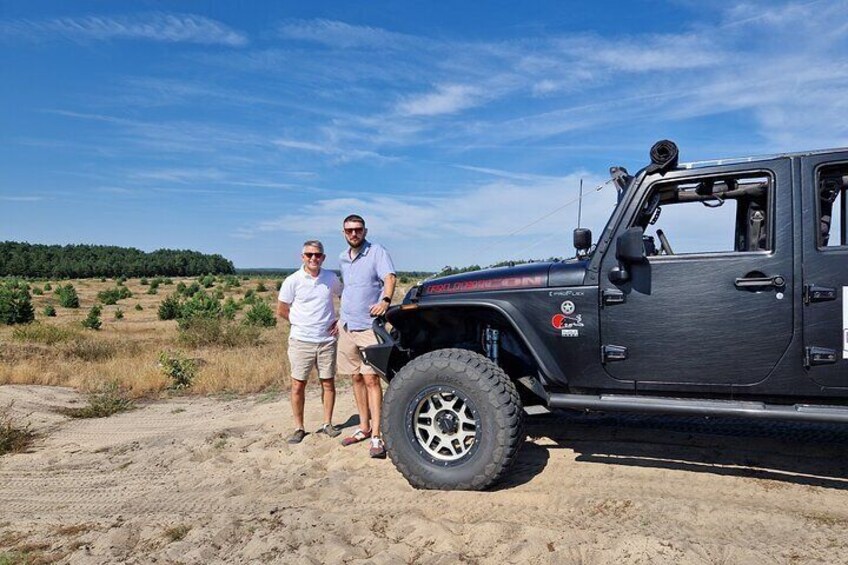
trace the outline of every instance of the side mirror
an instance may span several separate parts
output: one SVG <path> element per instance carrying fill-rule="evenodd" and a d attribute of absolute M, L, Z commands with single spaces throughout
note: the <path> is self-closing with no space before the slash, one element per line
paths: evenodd
<path fill-rule="evenodd" d="M 621 263 L 640 263 L 646 260 L 646 255 L 643 240 L 643 229 L 637 226 L 629 228 L 617 238 L 616 258 Z"/>
<path fill-rule="evenodd" d="M 610 271 L 608 276 L 610 281 L 617 285 L 623 284 L 631 280 L 629 265 L 646 261 L 645 249 L 642 238 L 643 234 L 643 229 L 637 226 L 628 229 L 617 238 L 616 253 L 616 258 L 618 261 L 618 266 Z"/>
<path fill-rule="evenodd" d="M 577 251 L 586 250 L 590 249 L 592 244 L 592 234 L 590 229 L 586 228 L 579 228 L 579 227 L 573 230 L 573 245 Z"/>

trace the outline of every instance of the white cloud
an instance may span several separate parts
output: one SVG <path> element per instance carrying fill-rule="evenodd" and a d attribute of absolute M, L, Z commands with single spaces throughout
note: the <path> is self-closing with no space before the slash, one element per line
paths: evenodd
<path fill-rule="evenodd" d="M 47 20 L 15 20 L 0 23 L 0 36 L 19 37 L 37 40 L 49 39 L 57 37 L 78 41 L 105 40 L 143 40 L 173 43 L 189 43 L 238 47 L 245 46 L 249 42 L 245 35 L 221 23 L 202 16 L 186 14 L 151 13 L 131 16 L 91 16 L 58 18 Z"/>
<path fill-rule="evenodd" d="M 0 196 L 0 200 L 14 202 L 35 202 L 44 200 L 44 198 L 40 196 Z"/>
<path fill-rule="evenodd" d="M 434 92 L 410 97 L 397 105 L 397 112 L 403 115 L 414 116 L 433 116 L 443 114 L 451 114 L 479 105 L 483 100 L 482 92 L 477 87 L 459 84 L 439 85 Z"/>
<path fill-rule="evenodd" d="M 418 43 L 415 37 L 374 27 L 353 25 L 344 22 L 322 19 L 315 20 L 295 20 L 284 22 L 278 26 L 278 33 L 282 38 L 312 41 L 334 47 L 345 48 L 359 47 L 402 48 L 412 43 Z"/>

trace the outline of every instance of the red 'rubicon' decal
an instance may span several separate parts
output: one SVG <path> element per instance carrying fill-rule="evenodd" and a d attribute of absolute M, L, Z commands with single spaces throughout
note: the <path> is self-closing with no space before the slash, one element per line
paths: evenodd
<path fill-rule="evenodd" d="M 489 279 L 460 281 L 448 283 L 437 283 L 424 286 L 423 294 L 440 294 L 470 292 L 476 292 L 520 288 L 542 287 L 545 283 L 545 277 L 541 275 L 534 276 L 520 276 Z"/>

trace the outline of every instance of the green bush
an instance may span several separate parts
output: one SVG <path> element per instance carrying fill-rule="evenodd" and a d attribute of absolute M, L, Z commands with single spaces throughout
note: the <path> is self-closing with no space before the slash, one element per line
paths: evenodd
<path fill-rule="evenodd" d="M 217 319 L 222 315 L 220 302 L 215 298 L 207 294 L 203 291 L 199 291 L 180 305 L 179 314 L 177 318 L 178 323 L 181 327 L 189 320 L 196 318 Z"/>
<path fill-rule="evenodd" d="M 246 313 L 244 320 L 246 324 L 259 327 L 272 327 L 276 326 L 277 320 L 271 307 L 265 301 L 256 301 L 253 305 Z"/>
<path fill-rule="evenodd" d="M 126 391 L 119 386 L 116 382 L 110 382 L 98 390 L 88 394 L 88 405 L 83 407 L 73 408 L 62 408 L 60 412 L 73 418 L 101 418 L 110 416 L 114 414 L 130 410 L 135 407 L 133 402 L 128 396 Z"/>
<path fill-rule="evenodd" d="M 275 283 L 275 287 L 278 292 L 281 289 L 283 282 L 284 281 L 280 280 Z"/>
<path fill-rule="evenodd" d="M 267 287 L 265 285 L 261 280 L 257 285 L 256 290 L 257 293 L 265 292 L 267 291 Z"/>
<path fill-rule="evenodd" d="M 132 297 L 131 291 L 125 286 L 121 286 L 112 289 L 108 289 L 97 293 L 97 299 L 105 305 L 115 305 L 119 300 Z"/>
<path fill-rule="evenodd" d="M 99 330 L 102 324 L 100 317 L 102 310 L 99 305 L 94 305 L 90 310 L 87 316 L 81 323 L 83 327 L 94 330 Z"/>
<path fill-rule="evenodd" d="M 177 390 L 189 388 L 195 379 L 197 372 L 197 364 L 195 360 L 187 358 L 179 353 L 170 353 L 162 351 L 159 356 L 159 364 L 164 374 L 170 378 L 172 382 L 169 388 Z"/>
<path fill-rule="evenodd" d="M 44 307 L 43 312 L 44 316 L 49 317 L 54 317 L 56 316 L 56 312 L 55 308 L 52 304 L 48 304 Z"/>
<path fill-rule="evenodd" d="M 162 278 L 161 284 L 168 285 L 172 285 L 173 283 L 172 279 L 167 277 L 163 279 Z"/>
<path fill-rule="evenodd" d="M 46 283 L 43 288 L 44 291 L 47 292 L 52 290 L 52 286 L 50 283 Z"/>
<path fill-rule="evenodd" d="M 180 295 L 184 294 L 185 291 L 187 287 L 186 287 L 185 283 L 181 282 L 178 282 L 176 286 L 176 293 Z"/>
<path fill-rule="evenodd" d="M 185 321 L 179 329 L 179 342 L 192 348 L 207 346 L 234 347 L 258 346 L 261 338 L 261 328 L 252 325 L 242 324 L 216 318 L 192 318 Z"/>
<path fill-rule="evenodd" d="M 225 295 L 224 291 L 220 288 L 216 288 L 213 293 L 214 297 L 219 300 L 223 300 L 225 296 Z"/>
<path fill-rule="evenodd" d="M 116 280 L 116 284 L 119 286 L 123 286 L 127 279 L 127 277 L 123 275 Z"/>
<path fill-rule="evenodd" d="M 134 308 L 137 311 L 142 311 L 143 309 L 142 305 L 139 303 L 137 303 Z"/>
<path fill-rule="evenodd" d="M 33 287 L 31 290 L 32 294 L 35 295 L 43 295 L 43 290 L 39 287 Z"/>
<path fill-rule="evenodd" d="M 160 304 L 158 308 L 158 318 L 161 320 L 172 320 L 177 318 L 180 313 L 180 305 L 178 297 L 174 294 L 173 294 L 166 297 Z"/>
<path fill-rule="evenodd" d="M 124 311 L 119 308 L 115 310 L 114 314 L 114 318 L 117 320 L 123 319 L 124 317 Z"/>
<path fill-rule="evenodd" d="M 146 294 L 151 295 L 157 295 L 158 293 L 158 287 L 154 286 L 151 285 L 146 292 Z"/>
<path fill-rule="evenodd" d="M 243 303 L 252 305 L 256 302 L 257 298 L 255 291 L 252 288 L 246 291 L 242 300 Z"/>
<path fill-rule="evenodd" d="M 17 327 L 12 331 L 12 337 L 17 340 L 32 343 L 38 343 L 50 345 L 67 342 L 79 337 L 78 329 L 77 331 L 64 327 L 60 327 L 44 323 L 35 322 Z"/>
<path fill-rule="evenodd" d="M 139 283 L 141 286 L 145 286 L 149 285 L 149 282 L 147 278 L 141 278 L 139 282 Z"/>
<path fill-rule="evenodd" d="M 199 279 L 199 283 L 205 288 L 211 288 L 215 283 L 215 277 L 212 275 L 206 275 Z"/>
<path fill-rule="evenodd" d="M 8 325 L 29 323 L 34 320 L 35 316 L 28 287 L 25 282 L 15 279 L 10 279 L 6 280 L 0 280 L 0 322 Z"/>
<path fill-rule="evenodd" d="M 240 308 L 239 304 L 232 297 L 228 297 L 223 304 L 222 309 L 222 317 L 228 320 L 234 320 L 237 312 Z"/>
<path fill-rule="evenodd" d="M 67 308 L 79 308 L 79 299 L 75 288 L 70 283 L 64 286 L 60 286 L 54 291 L 58 298 L 60 306 Z"/>

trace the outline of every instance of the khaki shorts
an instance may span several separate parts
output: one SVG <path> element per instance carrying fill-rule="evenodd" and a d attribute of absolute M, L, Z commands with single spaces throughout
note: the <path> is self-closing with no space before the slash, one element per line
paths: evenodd
<path fill-rule="evenodd" d="M 305 342 L 290 337 L 289 341 L 288 354 L 292 378 L 299 381 L 307 381 L 313 367 L 317 367 L 318 375 L 320 380 L 333 379 L 336 371 L 336 340 L 320 343 Z"/>
<path fill-rule="evenodd" d="M 363 359 L 361 351 L 364 348 L 378 343 L 376 336 L 371 329 L 359 331 L 349 331 L 342 326 L 339 331 L 338 350 L 338 370 L 339 374 L 347 375 L 362 374 L 378 374 L 376 370 L 366 363 Z"/>

